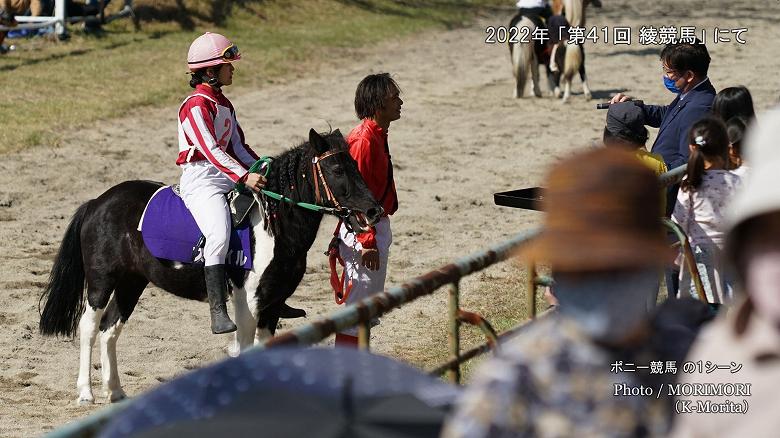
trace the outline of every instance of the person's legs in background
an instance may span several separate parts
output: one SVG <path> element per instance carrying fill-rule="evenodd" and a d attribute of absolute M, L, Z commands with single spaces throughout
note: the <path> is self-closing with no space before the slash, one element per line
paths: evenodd
<path fill-rule="evenodd" d="M 8 53 L 9 49 L 9 48 L 4 45 L 3 42 L 4 41 L 7 34 L 7 32 L 0 32 L 0 55 Z"/>
<path fill-rule="evenodd" d="M 101 0 L 87 0 L 85 5 L 84 12 L 85 15 L 97 15 L 102 19 L 103 17 L 101 13 Z M 98 33 L 103 31 L 102 24 L 100 21 L 91 20 L 84 23 L 84 28 L 85 32 L 90 33 Z M 102 6 L 104 10 L 107 7 L 111 0 L 102 0 L 103 5 Z"/>
<path fill-rule="evenodd" d="M 678 296 L 679 284 L 680 270 L 677 266 L 673 265 L 668 267 L 664 270 L 665 283 L 667 292 L 667 298 L 674 298 Z M 679 185 L 675 185 L 667 188 L 666 217 L 670 218 L 677 200 Z M 670 231 L 667 234 L 667 239 L 671 245 L 679 242 L 676 235 Z"/>
<path fill-rule="evenodd" d="M 16 22 L 14 18 L 17 15 L 22 15 L 26 14 L 30 7 L 31 0 L 12 0 L 10 1 L 5 1 L 0 3 L 5 8 L 0 8 L 0 25 L 9 26 L 15 26 Z M 2 45 L 8 33 L 4 31 L 0 33 L 0 54 L 7 54 L 9 50 L 8 46 Z"/>

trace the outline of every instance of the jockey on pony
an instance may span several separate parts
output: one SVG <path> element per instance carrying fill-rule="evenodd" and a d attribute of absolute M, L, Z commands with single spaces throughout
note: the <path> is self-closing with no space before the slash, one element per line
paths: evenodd
<path fill-rule="evenodd" d="M 205 239 L 203 251 L 205 262 L 204 272 L 210 311 L 212 333 L 216 334 L 236 331 L 236 326 L 227 314 L 226 303 L 228 293 L 225 265 L 231 228 L 231 216 L 225 194 L 229 192 L 240 182 L 257 193 L 266 185 L 264 177 L 256 173 L 249 173 L 248 169 L 259 157 L 245 142 L 244 134 L 237 122 L 233 105 L 222 92 L 222 87 L 232 84 L 234 67 L 233 62 L 240 60 L 241 56 L 237 46 L 220 34 L 207 32 L 194 40 L 189 49 L 187 62 L 191 74 L 190 85 L 195 91 L 184 100 L 179 109 L 178 120 L 179 155 L 176 162 L 182 169 L 180 184 L 181 197 L 194 218 Z"/>

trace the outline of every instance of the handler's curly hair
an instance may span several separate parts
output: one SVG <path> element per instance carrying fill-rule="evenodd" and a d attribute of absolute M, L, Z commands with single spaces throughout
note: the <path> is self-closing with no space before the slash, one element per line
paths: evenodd
<path fill-rule="evenodd" d="M 361 120 L 365 118 L 374 117 L 377 111 L 382 109 L 384 105 L 384 99 L 393 94 L 394 90 L 401 91 L 394 79 L 387 73 L 379 73 L 366 76 L 357 86 L 355 98 L 355 109 L 357 117 Z"/>

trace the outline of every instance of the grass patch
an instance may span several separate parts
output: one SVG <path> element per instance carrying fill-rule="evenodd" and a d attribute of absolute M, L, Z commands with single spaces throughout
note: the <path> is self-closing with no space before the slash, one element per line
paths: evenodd
<path fill-rule="evenodd" d="M 40 144 L 57 145 L 66 131 L 89 126 L 100 120 L 119 117 L 137 109 L 150 106 L 176 105 L 190 90 L 187 83 L 186 52 L 192 40 L 207 29 L 224 33 L 241 48 L 243 56 L 236 73 L 236 82 L 239 89 L 258 88 L 268 83 L 317 73 L 318 66 L 324 61 L 344 55 L 346 49 L 402 37 L 427 29 L 444 29 L 464 25 L 501 2 L 494 0 L 306 0 L 293 2 L 278 0 L 209 1 L 135 0 L 137 23 L 121 20 L 108 24 L 102 37 L 90 36 L 71 25 L 71 38 L 63 43 L 41 38 L 11 41 L 21 49 L 0 58 L 0 74 L 5 104 L 0 107 L 0 120 L 5 121 L 0 131 L 0 152 L 9 152 Z"/>
<path fill-rule="evenodd" d="M 518 266 L 513 260 L 495 265 L 485 270 L 465 278 L 460 283 L 461 308 L 479 314 L 488 321 L 498 334 L 529 320 L 530 315 L 526 295 L 526 271 Z M 429 326 L 424 335 L 430 337 L 428 342 L 419 349 L 410 349 L 407 345 L 394 347 L 393 356 L 427 370 L 437 367 L 449 359 L 448 346 L 448 324 L 446 312 L 442 312 L 438 319 L 429 321 Z M 486 342 L 486 338 L 479 328 L 463 324 L 461 328 L 461 353 Z M 473 372 L 484 359 L 490 356 L 490 352 L 464 363 L 461 368 L 462 383 L 467 383 Z M 541 287 L 536 289 L 536 315 L 540 314 L 549 307 L 543 296 L 544 291 Z M 436 294 L 447 295 L 446 290 L 439 290 Z"/>

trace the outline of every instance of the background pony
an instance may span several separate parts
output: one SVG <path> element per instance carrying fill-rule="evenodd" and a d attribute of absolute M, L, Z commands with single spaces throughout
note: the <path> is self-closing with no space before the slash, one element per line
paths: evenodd
<path fill-rule="evenodd" d="M 514 97 L 518 98 L 523 97 L 526 82 L 530 71 L 533 84 L 533 92 L 536 97 L 541 97 L 542 93 L 539 87 L 539 64 L 544 64 L 547 76 L 550 93 L 559 99 L 563 93 L 563 102 L 567 102 L 571 94 L 571 83 L 574 76 L 578 72 L 583 83 L 583 90 L 587 99 L 591 99 L 591 92 L 587 82 L 584 60 L 584 47 L 579 44 L 568 44 L 568 26 L 585 28 L 585 9 L 591 2 L 597 7 L 601 6 L 600 1 L 586 0 L 555 0 L 552 5 L 554 15 L 551 19 L 552 23 L 564 20 L 556 20 L 556 16 L 564 15 L 566 28 L 561 33 L 562 38 L 554 44 L 548 41 L 541 49 L 532 38 L 537 25 L 525 16 L 516 24 L 518 37 L 527 35 L 526 42 L 509 43 L 515 86 Z M 560 81 L 563 77 L 564 89 L 561 94 Z M 557 37 L 558 29 L 550 29 L 550 33 L 555 32 Z M 553 63 L 556 67 L 550 68 Z M 526 26 L 528 31 L 524 30 Z"/>

